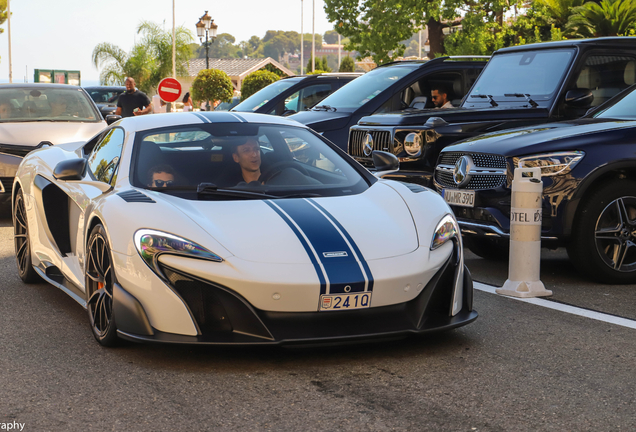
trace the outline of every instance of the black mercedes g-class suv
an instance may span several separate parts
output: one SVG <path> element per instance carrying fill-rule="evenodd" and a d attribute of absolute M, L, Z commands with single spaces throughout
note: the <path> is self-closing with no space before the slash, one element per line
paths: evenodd
<path fill-rule="evenodd" d="M 362 118 L 371 114 L 401 111 L 406 112 L 433 106 L 430 96 L 432 86 L 443 83 L 451 94 L 449 100 L 456 106 L 471 87 L 485 66 L 489 56 L 457 56 L 455 57 L 441 57 L 426 61 L 417 60 L 393 62 L 381 65 L 333 93 L 309 110 L 292 115 L 291 118 L 313 129 L 346 151 L 350 127 L 355 125 Z"/>
<path fill-rule="evenodd" d="M 361 119 L 357 126 L 351 127 L 348 144 L 348 153 L 367 167 L 372 167 L 372 150 L 391 152 L 400 159 L 400 171 L 384 177 L 433 187 L 432 178 L 436 162 L 442 148 L 457 141 L 490 132 L 516 127 L 536 125 L 549 122 L 579 118 L 591 108 L 600 105 L 628 86 L 623 74 L 623 66 L 636 55 L 636 37 L 608 37 L 604 38 L 559 41 L 504 48 L 495 53 L 459 107 L 455 109 L 441 109 L 373 115 Z"/>

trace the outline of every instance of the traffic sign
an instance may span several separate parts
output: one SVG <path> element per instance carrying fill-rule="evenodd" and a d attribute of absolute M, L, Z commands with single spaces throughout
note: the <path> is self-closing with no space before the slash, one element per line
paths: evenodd
<path fill-rule="evenodd" d="M 158 93 L 161 99 L 165 102 L 169 103 L 174 102 L 178 100 L 181 94 L 182 90 L 181 84 L 176 79 L 172 78 L 165 78 L 161 80 L 158 86 Z"/>

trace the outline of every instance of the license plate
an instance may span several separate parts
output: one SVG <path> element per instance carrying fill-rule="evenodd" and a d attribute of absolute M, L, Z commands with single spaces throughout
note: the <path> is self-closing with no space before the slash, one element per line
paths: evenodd
<path fill-rule="evenodd" d="M 357 293 L 327 295 L 321 295 L 320 302 L 320 311 L 329 311 L 348 310 L 369 308 L 371 303 L 371 292 L 359 292 Z"/>
<path fill-rule="evenodd" d="M 475 201 L 475 190 L 443 189 L 442 195 L 444 199 L 448 204 L 457 206 L 468 207 L 474 207 Z"/>

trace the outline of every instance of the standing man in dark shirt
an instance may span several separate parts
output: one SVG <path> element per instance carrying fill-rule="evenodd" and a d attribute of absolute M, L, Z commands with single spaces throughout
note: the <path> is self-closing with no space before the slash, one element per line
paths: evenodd
<path fill-rule="evenodd" d="M 148 114 L 152 111 L 152 106 L 150 100 L 146 94 L 140 91 L 135 88 L 135 80 L 131 77 L 127 77 L 125 81 L 126 91 L 119 97 L 115 114 L 124 117 L 129 117 L 139 115 Z"/>

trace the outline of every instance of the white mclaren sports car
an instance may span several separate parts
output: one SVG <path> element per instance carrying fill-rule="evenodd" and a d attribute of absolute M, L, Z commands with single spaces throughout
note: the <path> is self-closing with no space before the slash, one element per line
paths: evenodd
<path fill-rule="evenodd" d="M 213 112 L 148 115 L 120 120 L 86 143 L 48 147 L 31 152 L 19 166 L 12 193 L 15 246 L 19 275 L 27 283 L 42 279 L 63 290 L 87 310 L 90 326 L 97 341 L 109 347 L 120 338 L 147 342 L 221 344 L 284 344 L 380 338 L 451 329 L 474 321 L 472 278 L 464 265 L 460 232 L 452 212 L 439 195 L 419 186 L 378 179 L 321 136 L 293 120 L 257 114 Z M 378 161 L 394 162 L 391 155 L 376 153 Z"/>

